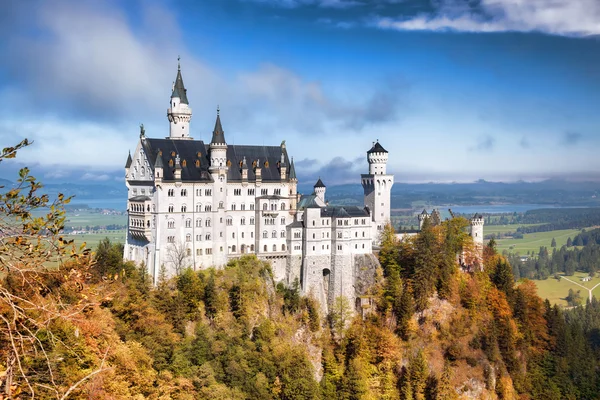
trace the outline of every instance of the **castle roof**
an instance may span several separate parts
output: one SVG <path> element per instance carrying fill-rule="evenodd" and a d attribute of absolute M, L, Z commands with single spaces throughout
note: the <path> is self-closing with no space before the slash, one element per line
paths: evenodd
<path fill-rule="evenodd" d="M 139 195 L 128 199 L 130 200 L 128 201 L 138 201 L 136 202 L 143 201 L 150 201 L 151 199 L 150 197 L 143 195 Z"/>
<path fill-rule="evenodd" d="M 321 217 L 347 218 L 358 217 L 368 217 L 369 215 L 368 211 L 364 208 L 356 206 L 327 206 L 322 208 L 321 213 Z"/>
<path fill-rule="evenodd" d="M 374 143 L 372 147 L 367 153 L 367 154 L 376 153 L 388 153 L 388 151 L 384 149 L 378 141 Z"/>
<path fill-rule="evenodd" d="M 129 168 L 131 165 L 132 164 L 132 160 L 131 153 L 129 152 L 125 167 L 125 168 Z"/>
<path fill-rule="evenodd" d="M 473 219 L 483 219 L 483 215 L 478 213 L 475 213 L 472 218 Z"/>
<path fill-rule="evenodd" d="M 290 179 L 297 179 L 296 177 L 296 173 L 294 163 L 293 158 L 292 158 L 291 162 L 289 175 Z"/>
<path fill-rule="evenodd" d="M 320 177 L 314 186 L 314 188 L 324 188 L 326 187 L 324 183 L 322 181 Z"/>
<path fill-rule="evenodd" d="M 187 90 L 185 89 L 181 73 L 180 66 L 178 63 L 178 70 L 174 86 L 173 87 L 173 91 L 171 97 L 171 98 L 175 98 L 176 97 L 180 99 L 180 103 L 185 104 L 189 104 L 187 97 Z"/>
<path fill-rule="evenodd" d="M 162 177 L 164 181 L 174 180 L 175 158 L 179 154 L 181 170 L 181 181 L 209 182 L 213 180 L 208 170 L 210 162 L 209 153 L 211 147 L 200 140 L 152 139 L 148 138 L 142 142 L 142 147 L 151 165 L 156 167 L 161 164 L 164 171 Z M 277 163 L 281 158 L 282 151 L 287 162 L 288 158 L 287 151 L 279 146 L 258 146 L 228 145 L 226 155 L 228 162 L 227 180 L 231 182 L 242 182 L 242 166 L 244 157 L 253 167 L 248 166 L 248 182 L 256 181 L 254 169 L 260 160 L 261 176 L 263 181 L 281 181 L 281 175 Z"/>
<path fill-rule="evenodd" d="M 211 144 L 226 144 L 225 138 L 224 137 L 224 133 L 221 122 L 219 109 L 217 107 L 217 115 L 212 137 Z"/>

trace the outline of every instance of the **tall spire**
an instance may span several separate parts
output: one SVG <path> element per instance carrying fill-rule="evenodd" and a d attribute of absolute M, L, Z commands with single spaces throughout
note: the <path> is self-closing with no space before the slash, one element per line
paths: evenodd
<path fill-rule="evenodd" d="M 293 158 L 291 160 L 289 176 L 290 179 L 297 179 L 296 176 L 295 168 Z"/>
<path fill-rule="evenodd" d="M 220 117 L 220 110 L 218 106 L 217 109 L 217 115 L 215 125 L 211 142 L 211 144 L 226 144 L 225 138 L 224 137 L 224 133 L 221 122 Z"/>
<path fill-rule="evenodd" d="M 185 104 L 189 104 L 187 97 L 187 92 L 184 85 L 181 73 L 180 62 L 180 57 L 178 57 L 178 69 L 176 79 L 174 84 L 171 98 L 177 97 L 180 99 L 180 103 Z"/>

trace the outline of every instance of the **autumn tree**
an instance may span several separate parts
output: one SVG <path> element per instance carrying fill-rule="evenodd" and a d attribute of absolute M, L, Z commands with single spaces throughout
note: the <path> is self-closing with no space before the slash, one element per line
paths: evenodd
<path fill-rule="evenodd" d="M 16 398 L 26 393 L 32 398 L 66 397 L 88 378 L 102 369 L 85 372 L 77 368 L 67 375 L 58 371 L 77 355 L 78 338 L 67 340 L 64 335 L 90 305 L 84 293 L 92 259 L 89 250 L 84 250 L 83 246 L 78 249 L 62 236 L 65 219 L 64 207 L 71 200 L 60 193 L 52 202 L 48 195 L 40 193 L 43 185 L 31 175 L 28 168 L 21 168 L 16 184 L 0 195 L 0 269 L 2 273 L 0 288 L 0 387 L 5 398 Z M 30 145 L 27 139 L 14 146 L 5 148 L 0 153 L 0 162 L 16 157 L 18 151 Z"/>

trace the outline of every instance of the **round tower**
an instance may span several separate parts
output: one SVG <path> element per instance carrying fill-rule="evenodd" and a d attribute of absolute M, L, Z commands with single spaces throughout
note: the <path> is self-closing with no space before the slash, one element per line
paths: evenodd
<path fill-rule="evenodd" d="M 174 83 L 170 102 L 170 106 L 167 111 L 167 115 L 170 123 L 170 134 L 169 139 L 191 139 L 189 127 L 192 115 L 192 111 L 189 105 L 187 97 L 187 91 L 184 86 L 181 73 L 180 64 L 178 58 L 178 70 L 175 82 Z"/>
<path fill-rule="evenodd" d="M 381 145 L 378 141 L 373 143 L 373 147 L 367 152 L 367 158 L 369 165 L 369 174 L 374 175 L 385 175 L 388 158 L 388 153 Z"/>
<path fill-rule="evenodd" d="M 319 199 L 324 203 L 325 203 L 325 195 L 326 187 L 320 178 L 319 178 L 317 182 L 314 186 L 314 192 Z"/>
<path fill-rule="evenodd" d="M 483 233 L 484 219 L 481 214 L 476 214 L 470 219 L 471 231 L 471 236 L 476 244 L 483 247 Z"/>

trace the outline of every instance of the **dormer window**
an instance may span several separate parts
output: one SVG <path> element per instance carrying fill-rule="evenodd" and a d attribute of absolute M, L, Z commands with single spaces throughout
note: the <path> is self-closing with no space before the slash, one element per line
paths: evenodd
<path fill-rule="evenodd" d="M 170 159 L 169 162 L 169 167 L 173 167 L 173 159 Z"/>
<path fill-rule="evenodd" d="M 187 165 L 187 163 L 185 159 L 182 161 L 182 167 L 186 167 Z"/>
<path fill-rule="evenodd" d="M 197 168 L 200 167 L 200 160 L 196 160 L 195 163 L 195 165 Z"/>

